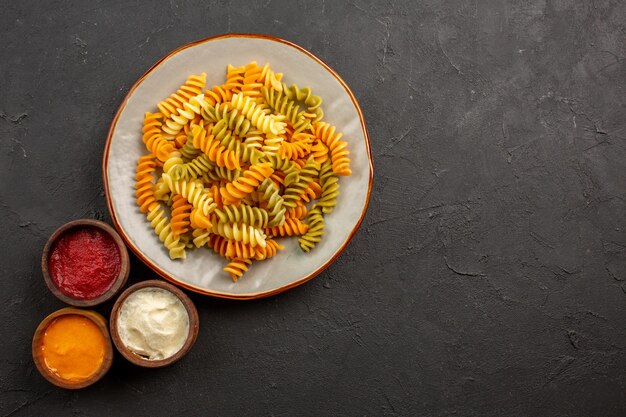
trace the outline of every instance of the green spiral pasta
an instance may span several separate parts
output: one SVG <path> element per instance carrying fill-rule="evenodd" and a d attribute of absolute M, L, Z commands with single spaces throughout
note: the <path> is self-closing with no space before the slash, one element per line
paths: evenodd
<path fill-rule="evenodd" d="M 269 177 L 262 182 L 258 189 L 259 201 L 266 203 L 266 209 L 269 213 L 270 220 L 267 227 L 281 226 L 284 222 L 286 209 L 284 206 L 284 202 L 283 198 L 279 193 L 279 189 Z"/>
<path fill-rule="evenodd" d="M 292 160 L 280 156 L 275 154 L 266 154 L 263 159 L 263 160 L 271 163 L 272 168 L 276 171 L 282 171 L 285 175 L 285 185 L 287 186 L 296 181 L 298 181 L 300 169 Z"/>
<path fill-rule="evenodd" d="M 320 197 L 316 204 L 316 206 L 320 207 L 323 213 L 326 214 L 332 212 L 337 202 L 336 200 L 339 194 L 339 178 L 333 171 L 331 161 L 327 160 L 321 167 L 319 175 L 320 184 L 322 188 L 322 192 Z"/>
<path fill-rule="evenodd" d="M 192 160 L 200 154 L 200 150 L 199 150 L 193 146 L 193 143 L 192 138 L 188 138 L 184 145 L 180 148 L 179 152 L 180 152 L 182 156 L 188 160 Z"/>
<path fill-rule="evenodd" d="M 289 87 L 284 83 L 282 83 L 284 93 L 289 99 L 302 102 L 307 107 L 308 113 L 314 115 L 313 121 L 317 122 L 323 118 L 324 114 L 321 107 L 322 101 L 321 97 L 314 95 L 309 87 L 307 87 L 300 89 L 297 85 L 293 84 Z"/>
<path fill-rule="evenodd" d="M 225 206 L 222 208 L 216 208 L 215 213 L 222 223 L 241 223 L 261 229 L 267 227 L 269 219 L 269 214 L 267 210 L 260 208 L 244 204 L 237 206 Z"/>
<path fill-rule="evenodd" d="M 311 121 L 305 117 L 305 111 L 300 109 L 299 103 L 291 99 L 281 91 L 277 91 L 274 89 L 270 89 L 263 87 L 262 90 L 263 96 L 271 109 L 276 112 L 285 116 L 289 121 L 296 132 L 300 132 L 311 127 Z"/>
<path fill-rule="evenodd" d="M 303 251 L 308 252 L 318 243 L 320 242 L 324 233 L 325 223 L 321 207 L 315 206 L 308 212 L 307 219 L 309 227 L 307 232 L 298 239 L 299 245 Z"/>
<path fill-rule="evenodd" d="M 311 157 L 300 171 L 298 180 L 286 187 L 283 194 L 284 204 L 287 207 L 295 207 L 296 201 L 301 200 L 302 195 L 308 187 L 310 182 L 318 176 L 320 165 Z"/>
<path fill-rule="evenodd" d="M 212 171 L 216 166 L 204 153 L 187 163 L 176 164 L 171 170 L 165 170 L 165 164 L 164 167 L 164 171 L 171 175 L 172 179 L 177 181 L 180 180 L 188 181 L 196 179 Z"/>

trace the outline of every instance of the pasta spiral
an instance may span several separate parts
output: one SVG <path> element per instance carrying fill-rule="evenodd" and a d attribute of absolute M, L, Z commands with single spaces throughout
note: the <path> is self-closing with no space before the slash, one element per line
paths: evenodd
<path fill-rule="evenodd" d="M 317 206 L 312 208 L 307 217 L 309 228 L 307 232 L 298 239 L 299 245 L 303 251 L 308 252 L 318 243 L 320 242 L 324 232 L 325 224 L 321 208 Z"/>
<path fill-rule="evenodd" d="M 168 119 L 173 114 L 177 113 L 178 109 L 182 108 L 185 103 L 195 96 L 202 93 L 202 91 L 205 87 L 206 81 L 206 72 L 199 75 L 191 75 L 179 90 L 168 98 L 158 103 L 157 106 L 160 112 Z"/>
<path fill-rule="evenodd" d="M 242 175 L 234 181 L 228 184 L 220 190 L 220 192 L 224 200 L 230 204 L 235 204 L 255 189 L 262 181 L 270 176 L 274 171 L 269 163 L 260 163 L 251 166 L 248 170 L 244 171 Z"/>
<path fill-rule="evenodd" d="M 348 157 L 349 153 L 346 142 L 341 140 L 342 134 L 340 133 L 335 134 L 335 127 L 325 122 L 317 122 L 312 127 L 313 131 L 317 139 L 321 140 L 330 150 L 330 158 L 332 162 L 332 168 L 334 173 L 340 176 L 346 176 L 351 174 L 350 165 L 350 161 Z"/>
<path fill-rule="evenodd" d="M 171 227 L 165 215 L 163 210 L 159 205 L 155 205 L 148 213 L 147 218 L 160 240 L 169 251 L 169 255 L 171 259 L 183 259 L 186 257 L 185 248 L 185 244 L 180 239 L 172 233 Z"/>
<path fill-rule="evenodd" d="M 199 95 L 192 97 L 187 101 L 183 102 L 181 107 L 177 109 L 177 113 L 172 113 L 165 121 L 162 127 L 164 134 L 170 137 L 173 137 L 179 133 L 187 123 L 195 119 L 196 115 L 200 114 L 202 107 L 205 103 L 204 98 L 204 94 L 199 94 Z"/>
<path fill-rule="evenodd" d="M 303 194 L 306 190 L 313 179 L 317 177 L 320 165 L 311 157 L 307 162 L 300 172 L 298 180 L 286 187 L 283 196 L 285 207 L 295 207 L 297 201 L 301 199 Z"/>
<path fill-rule="evenodd" d="M 203 128 L 199 126 L 195 126 L 192 128 L 193 142 L 193 146 L 203 151 L 206 156 L 220 167 L 226 167 L 229 169 L 241 169 L 239 161 L 239 155 L 233 151 L 227 149 L 217 141 L 213 135 L 207 135 L 207 131 Z"/>
<path fill-rule="evenodd" d="M 307 87 L 300 89 L 297 85 L 293 84 L 289 87 L 283 83 L 283 92 L 289 99 L 303 102 L 308 111 L 308 116 L 313 118 L 313 121 L 317 122 L 321 120 L 324 114 L 321 108 L 322 100 L 319 96 L 312 94 L 311 88 Z"/>
<path fill-rule="evenodd" d="M 202 175 L 211 172 L 215 167 L 215 165 L 204 153 L 187 163 L 180 163 L 173 166 L 171 170 L 167 170 L 164 164 L 164 171 L 170 174 L 174 180 L 183 180 L 187 181 L 201 177 Z"/>
<path fill-rule="evenodd" d="M 263 228 L 267 227 L 269 216 L 268 212 L 266 210 L 256 207 L 249 206 L 249 205 L 242 204 L 239 206 L 227 206 L 215 210 L 215 213 L 219 218 L 222 223 L 239 223 L 239 222 L 258 228 Z"/>
<path fill-rule="evenodd" d="M 264 229 L 268 236 L 287 236 L 302 235 L 307 233 L 309 226 L 298 219 L 294 218 L 286 218 L 283 225 Z"/>
<path fill-rule="evenodd" d="M 174 236 L 180 236 L 189 230 L 190 222 L 190 218 L 192 207 L 182 195 L 175 195 L 172 200 L 171 215 L 170 223 L 172 232 Z"/>
<path fill-rule="evenodd" d="M 239 93 L 232 95 L 232 106 L 238 110 L 256 126 L 261 131 L 266 134 L 272 134 L 277 135 L 285 132 L 285 123 L 280 121 L 279 117 L 267 115 L 259 105 L 254 100 Z"/>
<path fill-rule="evenodd" d="M 291 99 L 285 94 L 274 89 L 269 89 L 264 87 L 262 90 L 263 95 L 270 108 L 274 111 L 286 117 L 295 131 L 299 132 L 311 127 L 311 121 L 305 115 L 305 111 L 300 109 L 300 107 L 297 102 Z"/>
<path fill-rule="evenodd" d="M 162 176 L 166 185 L 171 191 L 184 197 L 194 207 L 202 211 L 205 216 L 212 212 L 217 206 L 201 184 L 200 186 L 197 182 L 181 181 L 174 181 L 170 175 L 165 172 Z"/>
<path fill-rule="evenodd" d="M 153 208 L 156 203 L 156 199 L 154 193 L 154 185 L 153 181 L 155 178 L 154 174 L 156 166 L 155 157 L 152 153 L 139 158 L 136 170 L 136 181 L 135 190 L 136 202 L 142 213 L 148 213 Z"/>
<path fill-rule="evenodd" d="M 326 161 L 321 168 L 319 177 L 321 185 L 321 195 L 315 206 L 320 207 L 323 213 L 326 214 L 330 213 L 336 205 L 336 199 L 339 194 L 339 178 L 333 171 L 331 167 L 330 161 Z"/>
<path fill-rule="evenodd" d="M 223 223 L 216 220 L 218 219 L 213 219 L 212 228 L 212 232 L 226 238 L 231 239 L 255 246 L 260 245 L 258 246 L 265 247 L 266 245 L 266 234 L 261 230 L 252 226 L 247 225 L 240 223 Z"/>
<path fill-rule="evenodd" d="M 241 258 L 250 259 L 255 257 L 257 251 L 260 247 L 259 246 L 255 247 L 245 243 L 225 238 L 219 235 L 213 234 L 209 240 L 209 246 L 212 247 L 215 252 L 228 259 L 237 258 Z"/>
<path fill-rule="evenodd" d="M 161 130 L 162 122 L 162 113 L 148 113 L 145 114 L 144 123 L 142 130 L 142 139 L 148 151 L 156 155 L 160 161 L 165 162 L 169 156 L 175 149 L 174 145 L 165 139 L 163 138 Z"/>
<path fill-rule="evenodd" d="M 243 274 L 243 273 L 247 271 L 249 266 L 252 262 L 250 259 L 238 258 L 233 258 L 227 265 L 224 269 L 225 272 L 228 272 L 232 279 L 235 283 Z"/>
<path fill-rule="evenodd" d="M 284 199 L 279 193 L 278 187 L 269 179 L 265 179 L 258 189 L 259 195 L 259 201 L 264 202 L 269 215 L 270 220 L 268 226 L 271 227 L 284 224 L 286 208 L 284 206 Z"/>

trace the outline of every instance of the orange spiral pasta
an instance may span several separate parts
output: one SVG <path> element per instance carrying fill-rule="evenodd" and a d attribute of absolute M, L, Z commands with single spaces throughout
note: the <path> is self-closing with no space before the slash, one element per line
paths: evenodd
<path fill-rule="evenodd" d="M 191 75 L 179 90 L 166 99 L 158 103 L 157 107 L 164 117 L 168 118 L 178 113 L 179 109 L 183 107 L 184 103 L 188 102 L 191 98 L 201 93 L 205 87 L 206 79 L 206 72 L 199 75 Z"/>
<path fill-rule="evenodd" d="M 234 151 L 225 148 L 212 134 L 208 134 L 207 130 L 197 125 L 192 128 L 193 142 L 194 147 L 201 150 L 212 161 L 216 163 L 218 167 L 225 167 L 232 170 L 235 169 L 241 169 L 241 166 L 239 162 L 239 155 Z"/>
<path fill-rule="evenodd" d="M 136 173 L 136 181 L 135 190 L 136 202 L 142 213 L 147 213 L 157 204 L 154 192 L 154 175 L 156 168 L 155 156 L 153 154 L 150 154 L 139 157 Z"/>
<path fill-rule="evenodd" d="M 253 165 L 238 178 L 234 181 L 221 188 L 220 192 L 225 202 L 229 204 L 236 204 L 247 195 L 253 191 L 262 181 L 270 176 L 274 171 L 269 162 Z"/>
<path fill-rule="evenodd" d="M 350 165 L 350 161 L 348 157 L 349 153 L 347 149 L 347 142 L 340 140 L 342 136 L 342 133 L 335 134 L 335 127 L 325 122 L 316 122 L 312 127 L 314 133 L 317 139 L 321 140 L 330 150 L 330 158 L 332 162 L 332 169 L 335 174 L 341 176 L 346 176 L 351 174 Z"/>
<path fill-rule="evenodd" d="M 305 234 L 308 230 L 308 225 L 300 220 L 296 218 L 286 218 L 284 224 L 280 226 L 270 227 L 272 228 L 266 228 L 265 231 L 268 236 L 296 236 Z"/>
<path fill-rule="evenodd" d="M 247 271 L 249 266 L 253 262 L 249 259 L 241 258 L 235 258 L 230 261 L 224 269 L 225 272 L 229 273 L 233 281 L 237 282 L 239 278 Z"/>
<path fill-rule="evenodd" d="M 213 248 L 214 252 L 228 259 L 231 259 L 236 257 L 249 259 L 253 257 L 255 253 L 254 247 L 244 243 L 226 238 L 222 236 L 213 234 L 209 239 L 208 245 Z"/>
<path fill-rule="evenodd" d="M 255 252 L 254 259 L 259 261 L 271 258 L 275 256 L 278 252 L 280 250 L 284 249 L 284 246 L 279 244 L 273 239 L 266 239 L 266 247 L 259 247 L 255 248 Z"/>
<path fill-rule="evenodd" d="M 172 200 L 171 215 L 171 219 L 170 221 L 172 232 L 175 236 L 180 236 L 189 230 L 192 207 L 182 195 L 175 195 Z"/>
<path fill-rule="evenodd" d="M 339 177 L 351 174 L 348 144 L 336 128 L 324 119 L 321 97 L 314 94 L 311 88 L 283 84 L 283 74 L 275 72 L 268 66 L 252 62 L 239 66 L 227 65 L 225 83 L 210 87 L 206 86 L 207 74 L 190 75 L 180 88 L 145 114 L 142 129 L 142 141 L 148 153 L 138 159 L 135 174 L 135 199 L 139 210 L 150 224 L 172 260 L 186 259 L 186 250 L 207 247 L 226 260 L 224 270 L 233 281 L 239 280 L 253 265 L 253 261 L 262 261 L 281 256 L 281 239 L 296 236 L 301 250 L 307 252 L 312 251 L 328 232 L 324 222 L 325 216 L 331 215 L 339 197 Z"/>
<path fill-rule="evenodd" d="M 142 130 L 142 140 L 148 151 L 156 155 L 160 161 L 165 162 L 171 153 L 175 150 L 175 146 L 164 138 L 161 131 L 162 121 L 162 114 L 158 113 L 148 113 L 145 114 L 144 123 Z"/>

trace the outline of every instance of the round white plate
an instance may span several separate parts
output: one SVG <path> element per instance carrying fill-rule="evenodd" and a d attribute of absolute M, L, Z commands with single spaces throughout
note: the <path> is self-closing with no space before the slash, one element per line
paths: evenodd
<path fill-rule="evenodd" d="M 132 87 L 119 108 L 111 124 L 103 156 L 103 177 L 108 206 L 115 226 L 133 252 L 163 278 L 190 290 L 207 295 L 238 299 L 251 299 L 275 294 L 305 282 L 319 273 L 333 261 L 346 246 L 360 225 L 368 205 L 373 175 L 370 146 L 364 119 L 356 99 L 343 80 L 329 67 L 308 51 L 287 41 L 262 35 L 229 34 L 199 41 L 182 46 L 159 61 L 143 76 Z M 170 260 L 167 252 L 134 202 L 134 178 L 137 158 L 147 153 L 141 138 L 141 130 L 145 111 L 156 112 L 156 104 L 176 90 L 190 74 L 207 73 L 207 88 L 224 83 L 227 64 L 240 66 L 255 60 L 261 65 L 270 64 L 273 70 L 284 74 L 283 82 L 309 87 L 323 99 L 324 120 L 334 125 L 343 133 L 350 152 L 352 175 L 340 178 L 340 194 L 336 209 L 326 217 L 325 237 L 310 253 L 304 253 L 299 249 L 296 238 L 284 238 L 279 241 L 286 246 L 276 257 L 266 261 L 253 263 L 249 271 L 235 284 L 223 270 L 226 261 L 207 248 L 189 250 L 185 260 Z"/>

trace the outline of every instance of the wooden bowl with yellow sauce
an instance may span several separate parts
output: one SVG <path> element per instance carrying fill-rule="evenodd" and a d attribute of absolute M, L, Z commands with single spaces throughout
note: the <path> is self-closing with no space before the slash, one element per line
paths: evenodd
<path fill-rule="evenodd" d="M 111 367 L 113 356 L 113 350 L 108 330 L 106 319 L 96 312 L 69 307 L 57 311 L 47 316 L 36 329 L 32 344 L 32 354 L 35 365 L 44 378 L 53 384 L 62 388 L 71 389 L 78 389 L 86 387 L 94 383 L 103 377 Z"/>

